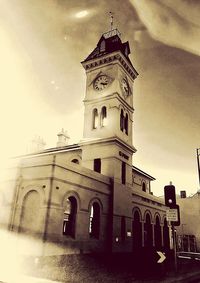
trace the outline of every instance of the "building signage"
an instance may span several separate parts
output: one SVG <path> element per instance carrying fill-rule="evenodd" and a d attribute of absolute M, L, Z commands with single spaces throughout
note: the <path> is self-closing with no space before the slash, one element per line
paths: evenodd
<path fill-rule="evenodd" d="M 157 263 L 162 263 L 166 258 L 165 253 L 158 251 L 157 250 L 157 254 L 158 254 L 160 258 L 158 259 Z"/>
<path fill-rule="evenodd" d="M 168 209 L 166 212 L 167 221 L 174 222 L 178 221 L 178 210 L 176 209 Z"/>

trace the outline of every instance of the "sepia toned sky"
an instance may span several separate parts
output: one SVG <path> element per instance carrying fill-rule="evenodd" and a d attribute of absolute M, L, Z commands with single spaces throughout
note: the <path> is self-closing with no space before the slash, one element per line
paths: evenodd
<path fill-rule="evenodd" d="M 56 146 L 57 134 L 62 127 L 67 130 L 71 138 L 71 143 L 76 143 L 82 138 L 83 120 L 83 101 L 85 90 L 85 74 L 80 62 L 84 60 L 96 45 L 101 35 L 110 29 L 109 11 L 114 12 L 114 26 L 121 32 L 123 41 L 128 40 L 131 48 L 131 60 L 139 74 L 134 86 L 134 132 L 133 141 L 137 151 L 133 158 L 133 164 L 156 178 L 152 184 L 152 188 L 155 195 L 162 195 L 164 186 L 172 181 L 178 191 L 187 189 L 188 195 L 197 191 L 198 187 L 196 148 L 200 146 L 200 17 L 200 2 L 195 0 L 132 0 L 128 1 L 110 0 L 101 0 L 97 2 L 93 0 L 50 0 L 46 1 L 34 0 L 16 0 L 8 1 L 0 0 L 1 5 L 0 14 L 0 34 L 1 42 L 0 63 L 1 82 L 0 87 L 1 103 L 0 107 L 1 135 L 1 144 L 0 153 L 3 161 L 6 157 L 20 154 L 26 151 L 29 143 L 36 134 L 40 136 L 46 141 L 46 147 Z"/>

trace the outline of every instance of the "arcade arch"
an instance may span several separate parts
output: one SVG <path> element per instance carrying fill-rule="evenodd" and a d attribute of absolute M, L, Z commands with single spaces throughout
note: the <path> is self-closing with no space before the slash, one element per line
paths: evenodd
<path fill-rule="evenodd" d="M 148 247 L 148 248 L 153 246 L 153 232 L 152 228 L 151 217 L 150 212 L 148 212 L 145 214 L 144 231 L 144 247 Z"/>
<path fill-rule="evenodd" d="M 142 223 L 140 222 L 141 218 L 140 216 L 141 214 L 139 209 L 138 209 L 133 212 L 132 233 L 133 241 L 133 249 L 141 248 L 142 246 Z"/>
<path fill-rule="evenodd" d="M 154 232 L 155 246 L 158 250 L 159 249 L 162 247 L 162 234 L 161 230 L 160 219 L 159 215 L 156 215 L 155 219 Z"/>

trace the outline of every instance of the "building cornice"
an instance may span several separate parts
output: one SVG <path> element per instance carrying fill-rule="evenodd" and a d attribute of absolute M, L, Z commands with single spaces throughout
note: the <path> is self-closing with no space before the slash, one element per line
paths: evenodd
<path fill-rule="evenodd" d="M 118 137 L 116 136 L 108 138 L 97 138 L 85 139 L 81 141 L 80 142 L 79 144 L 82 148 L 82 146 L 86 146 L 96 144 L 112 144 L 110 143 L 116 144 L 116 143 L 121 146 L 125 149 L 131 153 L 135 153 L 137 151 L 135 147 L 130 145 L 129 145 Z"/>
<path fill-rule="evenodd" d="M 138 168 L 134 166 L 132 166 L 133 171 L 137 172 L 138 173 L 143 176 L 144 176 L 153 181 L 156 180 L 155 178 L 145 172 Z"/>
<path fill-rule="evenodd" d="M 102 57 L 92 59 L 90 60 L 81 62 L 86 71 L 93 69 L 100 66 L 104 64 L 107 64 L 115 61 L 119 61 L 124 69 L 125 69 L 132 78 L 134 80 L 138 75 L 137 71 L 135 69 L 131 64 L 125 57 L 120 50 L 118 51 L 116 51 L 109 54 L 103 55 L 100 56 Z"/>
<path fill-rule="evenodd" d="M 120 102 L 122 104 L 127 107 L 128 110 L 133 113 L 134 112 L 134 108 L 127 103 L 120 95 L 118 92 L 114 92 L 110 94 L 105 96 L 89 99 L 84 99 L 83 102 L 86 103 L 90 104 L 91 102 L 91 105 L 94 105 L 94 102 L 102 102 L 102 103 L 106 101 L 106 100 L 110 100 L 113 96 L 113 99 L 117 98 Z"/>

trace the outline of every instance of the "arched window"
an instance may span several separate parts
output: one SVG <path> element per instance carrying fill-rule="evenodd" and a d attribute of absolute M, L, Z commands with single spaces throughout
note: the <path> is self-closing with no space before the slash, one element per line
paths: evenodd
<path fill-rule="evenodd" d="M 90 213 L 89 230 L 90 237 L 93 238 L 99 239 L 100 231 L 100 207 L 98 203 L 96 202 L 94 202 L 91 207 Z"/>
<path fill-rule="evenodd" d="M 120 119 L 120 129 L 123 133 L 124 127 L 124 112 L 121 108 Z"/>
<path fill-rule="evenodd" d="M 126 114 L 124 121 L 125 132 L 127 136 L 128 134 L 128 114 Z"/>
<path fill-rule="evenodd" d="M 75 228 L 76 222 L 77 206 L 77 202 L 75 198 L 76 197 L 69 197 L 66 201 L 65 203 L 64 210 L 63 230 L 63 235 L 67 235 L 72 237 L 75 238 Z"/>
<path fill-rule="evenodd" d="M 93 129 L 96 129 L 98 125 L 98 110 L 95 108 L 93 111 Z"/>
<path fill-rule="evenodd" d="M 75 159 L 71 160 L 72 163 L 79 164 L 79 160 L 78 159 Z"/>
<path fill-rule="evenodd" d="M 105 106 L 103 106 L 101 110 L 101 125 L 102 127 L 107 125 L 107 110 Z"/>
<path fill-rule="evenodd" d="M 38 192 L 34 190 L 30 191 L 25 195 L 23 202 L 22 211 L 20 222 L 20 232 L 27 234 L 33 234 L 38 233 L 40 225 L 40 196 Z"/>
<path fill-rule="evenodd" d="M 124 112 L 121 108 L 120 119 L 120 128 L 123 133 L 124 127 Z"/>
<path fill-rule="evenodd" d="M 146 185 L 144 181 L 142 184 L 142 191 L 146 192 Z"/>
<path fill-rule="evenodd" d="M 133 248 L 133 250 L 142 247 L 142 223 L 140 221 L 140 216 L 138 211 L 135 211 L 133 216 L 132 229 Z"/>
<path fill-rule="evenodd" d="M 159 249 L 160 247 L 161 249 L 162 244 L 161 231 L 160 220 L 158 216 L 156 216 L 156 222 L 154 226 L 154 231 L 155 243 L 155 247 Z"/>
<path fill-rule="evenodd" d="M 146 216 L 144 226 L 144 246 L 147 247 L 152 247 L 153 245 L 153 234 L 151 220 L 149 213 L 147 213 Z"/>

